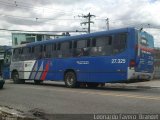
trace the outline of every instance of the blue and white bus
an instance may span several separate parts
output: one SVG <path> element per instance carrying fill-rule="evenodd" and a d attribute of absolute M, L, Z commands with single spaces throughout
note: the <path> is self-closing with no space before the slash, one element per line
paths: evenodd
<path fill-rule="evenodd" d="M 154 43 L 152 35 L 151 35 L 146 32 L 138 30 L 134 28 L 124 28 L 120 29 L 99 32 L 81 35 L 62 38 L 40 42 L 32 43 L 13 48 L 13 53 L 12 60 L 10 68 L 11 72 L 11 76 L 15 84 L 16 83 L 23 83 L 27 80 L 33 80 L 37 83 L 41 83 L 45 80 L 58 81 L 64 81 L 67 87 L 78 87 L 81 83 L 85 84 L 89 87 L 95 87 L 101 84 L 107 83 L 124 82 L 128 81 L 133 80 L 152 79 L 153 71 L 153 51 Z"/>

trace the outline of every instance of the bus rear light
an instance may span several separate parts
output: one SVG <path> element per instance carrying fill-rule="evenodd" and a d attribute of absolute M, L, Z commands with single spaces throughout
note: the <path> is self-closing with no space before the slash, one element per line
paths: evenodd
<path fill-rule="evenodd" d="M 129 66 L 131 67 L 135 67 L 136 65 L 136 64 L 135 60 L 130 60 Z"/>

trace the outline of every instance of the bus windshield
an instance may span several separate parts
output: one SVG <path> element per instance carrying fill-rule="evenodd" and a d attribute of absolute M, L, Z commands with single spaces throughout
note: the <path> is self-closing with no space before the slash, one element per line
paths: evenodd
<path fill-rule="evenodd" d="M 6 49 L 4 56 L 4 65 L 10 65 L 12 52 L 11 53 L 11 49 L 7 50 Z"/>

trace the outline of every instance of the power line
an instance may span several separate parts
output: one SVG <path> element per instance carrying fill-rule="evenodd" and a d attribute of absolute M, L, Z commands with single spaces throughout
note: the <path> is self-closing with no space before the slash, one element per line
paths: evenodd
<path fill-rule="evenodd" d="M 39 21 L 37 18 L 37 21 L 34 17 L 34 19 L 30 19 L 29 17 L 23 17 L 25 18 L 18 16 L 12 16 L 8 15 L 0 14 L 0 17 L 3 17 L 14 18 L 18 20 L 28 21 L 31 22 L 36 23 L 34 25 L 38 26 L 36 25 L 41 24 L 46 24 L 58 26 L 69 27 L 65 25 L 61 25 L 51 22 L 47 21 L 49 22 L 43 21 Z M 66 22 L 66 19 L 56 19 L 59 20 L 65 20 Z M 25 24 L 25 26 L 27 26 L 26 22 L 24 22 Z M 24 24 L 20 24 L 18 25 L 22 25 Z"/>
<path fill-rule="evenodd" d="M 25 2 L 23 2 L 15 1 L 17 6 L 19 5 L 23 6 L 28 6 L 26 7 L 30 6 L 35 7 L 35 4 L 29 4 Z M 60 9 L 56 9 L 58 11 L 63 11 L 64 13 L 69 12 L 69 13 L 73 13 L 73 11 L 65 11 Z M 44 8 L 44 4 L 42 8 L 42 6 L 38 6 L 38 8 L 40 8 L 45 9 L 47 8 Z M 45 3 L 49 4 L 51 3 L 47 3 L 46 0 L 45 1 Z M 48 7 L 47 10 L 51 10 L 52 9 L 48 9 Z M 55 11 L 55 7 L 54 9 Z M 22 5 L 21 4 L 22 2 Z M 26 5 L 24 5 L 24 4 L 25 4 Z M 53 8 L 52 10 L 53 11 Z"/>
<path fill-rule="evenodd" d="M 47 20 L 83 20 L 81 19 L 74 19 L 68 18 L 58 19 L 50 18 L 36 17 L 28 17 L 20 16 L 16 16 L 4 14 L 0 14 L 0 17 L 5 17 L 18 18 L 30 19 L 34 19 L 37 20 L 35 19 L 40 20 L 38 19 Z"/>
<path fill-rule="evenodd" d="M 11 37 L 11 35 L 3 35 L 1 36 L 0 34 L 0 38 L 5 37 Z"/>
<path fill-rule="evenodd" d="M 0 31 L 11 31 L 24 32 L 85 32 L 87 31 L 75 30 L 71 30 L 57 31 L 34 31 L 20 30 L 16 30 L 4 29 L 0 28 Z"/>
<path fill-rule="evenodd" d="M 65 11 L 67 10 L 57 9 L 54 8 L 54 11 L 59 12 L 60 11 L 64 13 L 69 13 L 70 14 L 74 12 L 76 11 L 70 10 Z M 41 5 L 43 6 L 38 6 L 38 8 L 41 8 L 47 10 L 53 11 L 53 9 L 45 8 L 43 4 Z M 35 4 L 28 4 L 27 6 L 27 7 L 32 5 L 32 7 L 35 7 Z M 17 2 L 20 3 L 27 4 L 26 2 Z M 46 2 L 46 0 L 45 0 L 45 4 Z M 46 3 L 49 4 L 51 3 Z"/>
<path fill-rule="evenodd" d="M 73 15 L 73 11 L 68 12 L 70 11 L 65 11 L 57 9 L 55 12 L 55 9 L 53 10 L 47 8 L 47 9 L 43 7 L 37 7 L 33 6 L 31 7 L 29 4 L 29 6 L 22 4 L 24 5 L 20 4 L 17 4 L 20 2 L 15 2 L 15 1 L 12 3 L 8 2 L 0 1 L 1 4 L 0 5 L 11 6 L 12 7 L 19 8 L 30 9 L 28 8 L 33 9 L 33 7 L 34 7 L 34 10 L 43 10 L 47 10 L 47 13 L 54 13 L 52 12 L 56 13 L 54 12 L 64 14 L 69 14 L 69 17 L 72 13 Z M 42 9 L 40 9 L 40 8 L 41 8 Z"/>

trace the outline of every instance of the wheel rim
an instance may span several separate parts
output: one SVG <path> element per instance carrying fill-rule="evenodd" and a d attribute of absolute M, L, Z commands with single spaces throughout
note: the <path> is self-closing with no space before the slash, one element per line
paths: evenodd
<path fill-rule="evenodd" d="M 69 86 L 73 85 L 74 83 L 74 75 L 72 74 L 68 74 L 66 77 L 66 81 Z"/>

